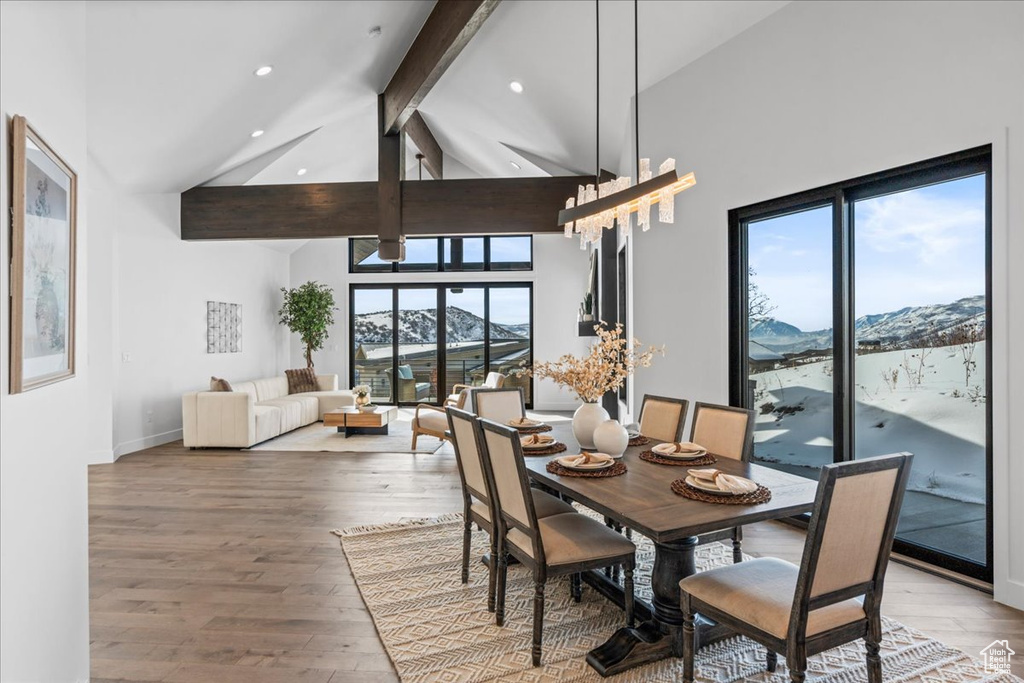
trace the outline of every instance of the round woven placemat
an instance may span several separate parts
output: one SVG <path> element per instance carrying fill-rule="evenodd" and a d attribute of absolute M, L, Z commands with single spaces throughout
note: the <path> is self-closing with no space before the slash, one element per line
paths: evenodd
<path fill-rule="evenodd" d="M 639 458 L 646 461 L 664 465 L 675 466 L 697 467 L 711 465 L 717 463 L 717 458 L 711 454 L 707 454 L 701 457 L 695 459 L 687 460 L 676 459 L 663 457 L 652 451 L 648 450 L 640 453 Z"/>
<path fill-rule="evenodd" d="M 533 434 L 547 432 L 552 431 L 552 426 L 545 424 L 533 427 L 512 427 L 515 429 L 521 434 Z"/>
<path fill-rule="evenodd" d="M 531 449 L 523 448 L 523 455 L 526 457 L 548 455 L 564 452 L 568 448 L 564 443 L 556 442 L 542 449 Z"/>
<path fill-rule="evenodd" d="M 556 460 L 552 460 L 547 464 L 546 468 L 549 473 L 555 474 L 560 476 L 590 478 L 600 478 L 617 476 L 623 474 L 627 471 L 627 466 L 621 460 L 616 462 L 610 467 L 601 470 L 589 471 L 579 471 L 566 468 L 559 464 Z"/>
<path fill-rule="evenodd" d="M 671 484 L 672 491 L 678 495 L 690 499 L 705 502 L 718 504 L 743 505 L 764 503 L 770 501 L 772 496 L 771 490 L 759 484 L 757 490 L 751 493 L 731 496 L 707 493 L 693 488 L 686 484 L 684 479 L 676 479 Z"/>
<path fill-rule="evenodd" d="M 628 446 L 633 447 L 643 446 L 647 445 L 651 442 L 650 438 L 641 434 L 635 437 L 631 438 L 628 442 Z"/>

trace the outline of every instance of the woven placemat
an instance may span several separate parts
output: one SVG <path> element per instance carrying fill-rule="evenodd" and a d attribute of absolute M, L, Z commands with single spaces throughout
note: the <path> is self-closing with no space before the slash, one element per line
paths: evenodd
<path fill-rule="evenodd" d="M 628 446 L 633 447 L 643 446 L 647 445 L 651 442 L 650 438 L 641 434 L 635 437 L 631 438 L 628 442 Z"/>
<path fill-rule="evenodd" d="M 573 477 L 594 478 L 612 477 L 624 474 L 627 470 L 627 466 L 621 460 L 616 462 L 610 467 L 601 470 L 589 471 L 579 471 L 566 468 L 559 464 L 556 460 L 552 460 L 547 464 L 546 468 L 549 473 L 555 474 L 561 476 Z"/>
<path fill-rule="evenodd" d="M 717 462 L 717 458 L 709 453 L 703 456 L 695 459 L 687 460 L 676 459 L 663 457 L 652 451 L 648 450 L 640 453 L 639 458 L 646 461 L 664 465 L 675 466 L 699 467 L 703 466 L 712 465 Z"/>
<path fill-rule="evenodd" d="M 532 449 L 522 448 L 524 457 L 558 454 L 567 450 L 567 447 L 564 443 L 556 442 L 542 449 Z"/>
<path fill-rule="evenodd" d="M 757 490 L 751 493 L 731 496 L 707 493 L 693 488 L 686 484 L 684 479 L 676 479 L 671 484 L 672 491 L 678 495 L 689 499 L 718 504 L 741 505 L 758 504 L 770 501 L 772 496 L 771 490 L 759 484 Z"/>
<path fill-rule="evenodd" d="M 545 424 L 537 426 L 533 427 L 512 427 L 515 429 L 521 434 L 533 434 L 547 432 L 552 431 L 552 426 Z"/>

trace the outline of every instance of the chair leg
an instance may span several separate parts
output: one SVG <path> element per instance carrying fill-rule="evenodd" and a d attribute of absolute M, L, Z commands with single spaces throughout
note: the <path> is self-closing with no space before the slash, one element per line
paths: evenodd
<path fill-rule="evenodd" d="M 689 596 L 683 592 L 681 603 L 683 615 L 682 633 L 683 645 L 683 683 L 693 683 L 694 679 L 695 639 L 694 615 L 689 600 Z"/>
<path fill-rule="evenodd" d="M 867 663 L 868 683 L 882 683 L 882 674 L 881 659 L 879 653 L 879 645 L 881 638 L 881 623 L 876 611 L 875 617 L 869 617 L 869 622 L 868 631 L 865 637 L 866 659 Z"/>
<path fill-rule="evenodd" d="M 801 646 L 792 653 L 787 653 L 787 663 L 792 683 L 804 683 L 806 676 L 806 667 L 807 661 L 805 649 Z"/>
<path fill-rule="evenodd" d="M 768 672 L 774 673 L 777 668 L 778 657 L 777 653 L 769 649 L 766 654 L 766 667 Z"/>
<path fill-rule="evenodd" d="M 625 531 L 626 538 L 629 540 L 632 540 L 632 529 L 630 528 L 626 528 Z"/>
<path fill-rule="evenodd" d="M 495 613 L 496 617 L 495 621 L 499 627 L 504 625 L 505 599 L 507 571 L 507 559 L 503 549 L 503 545 L 499 540 L 498 559 L 498 567 L 496 591 L 496 608 Z"/>
<path fill-rule="evenodd" d="M 575 603 L 581 602 L 582 594 L 582 585 L 581 574 L 578 572 L 570 575 L 570 583 L 571 595 Z"/>
<path fill-rule="evenodd" d="M 488 564 L 489 573 L 488 584 L 488 612 L 495 612 L 495 599 L 497 571 L 496 562 L 497 564 L 498 550 L 496 540 L 496 531 L 492 529 L 490 536 L 490 556 L 491 560 Z"/>
<path fill-rule="evenodd" d="M 472 531 L 472 522 L 467 514 L 464 518 L 464 530 L 462 554 L 462 564 L 461 581 L 464 585 L 468 583 L 470 554 Z"/>
<path fill-rule="evenodd" d="M 415 450 L 417 446 L 417 442 L 419 433 L 414 428 L 413 431 L 412 435 L 412 439 L 411 450 Z"/>
<path fill-rule="evenodd" d="M 742 562 L 742 527 L 735 527 L 733 531 L 732 543 L 733 547 L 733 562 L 738 563 Z"/>
<path fill-rule="evenodd" d="M 542 649 L 542 639 L 544 608 L 544 592 L 545 586 L 543 581 L 535 581 L 534 612 L 532 659 L 533 666 L 536 667 L 540 666 Z"/>
<path fill-rule="evenodd" d="M 633 572 L 634 570 L 632 565 L 626 565 L 624 568 L 624 587 L 625 607 L 627 627 L 633 628 L 635 624 L 634 609 L 634 593 Z"/>

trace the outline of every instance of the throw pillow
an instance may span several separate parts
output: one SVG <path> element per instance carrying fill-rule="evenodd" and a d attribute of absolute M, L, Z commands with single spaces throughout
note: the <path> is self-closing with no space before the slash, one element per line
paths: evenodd
<path fill-rule="evenodd" d="M 400 365 L 398 368 L 398 375 L 399 379 L 406 380 L 410 380 L 415 379 L 410 365 Z"/>
<path fill-rule="evenodd" d="M 288 393 L 292 394 L 318 391 L 318 386 L 314 368 L 304 368 L 298 369 L 285 370 L 288 383 Z"/>
<path fill-rule="evenodd" d="M 215 377 L 211 377 L 210 382 L 210 391 L 215 392 L 232 392 L 233 390 L 230 384 L 227 380 Z"/>

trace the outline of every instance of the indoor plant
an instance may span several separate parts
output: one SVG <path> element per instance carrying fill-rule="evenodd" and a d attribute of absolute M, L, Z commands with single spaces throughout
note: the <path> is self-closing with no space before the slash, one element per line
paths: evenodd
<path fill-rule="evenodd" d="M 367 385 L 356 385 L 352 390 L 355 397 L 355 402 L 357 407 L 371 404 L 371 388 Z"/>
<path fill-rule="evenodd" d="M 638 339 L 629 340 L 622 337 L 623 326 L 619 324 L 612 329 L 607 329 L 603 326 L 595 325 L 598 339 L 592 346 L 588 355 L 581 357 L 566 354 L 554 362 L 537 362 L 523 373 L 541 379 L 549 379 L 571 390 L 583 403 L 573 416 L 573 433 L 582 448 L 594 448 L 593 431 L 600 423 L 609 419 L 609 414 L 598 404 L 605 393 L 618 390 L 625 380 L 639 367 L 650 367 L 655 353 L 664 353 L 663 348 L 644 347 Z"/>
<path fill-rule="evenodd" d="M 293 332 L 299 335 L 305 346 L 305 357 L 309 368 L 314 367 L 312 351 L 322 349 L 328 336 L 328 329 L 334 322 L 333 313 L 336 309 L 332 288 L 314 281 L 310 281 L 298 287 L 290 289 L 280 288 L 284 295 L 284 302 L 278 313 L 280 324 L 285 325 Z"/>

